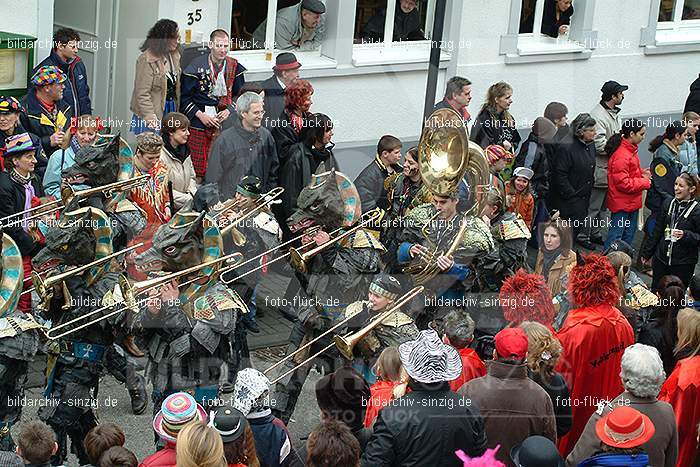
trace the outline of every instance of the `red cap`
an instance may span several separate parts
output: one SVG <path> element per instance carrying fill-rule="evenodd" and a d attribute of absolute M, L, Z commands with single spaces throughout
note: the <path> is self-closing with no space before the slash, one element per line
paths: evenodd
<path fill-rule="evenodd" d="M 527 336 L 523 330 L 519 328 L 505 328 L 495 335 L 495 345 L 497 353 L 499 357 L 520 360 L 524 360 L 528 350 L 528 340 Z"/>

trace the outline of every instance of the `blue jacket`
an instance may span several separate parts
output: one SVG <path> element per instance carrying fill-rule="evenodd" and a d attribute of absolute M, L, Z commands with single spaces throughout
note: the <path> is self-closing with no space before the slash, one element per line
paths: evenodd
<path fill-rule="evenodd" d="M 52 50 L 49 56 L 42 61 L 32 72 L 32 77 L 38 68 L 45 66 L 56 66 L 62 70 L 68 77 L 64 91 L 63 100 L 71 107 L 74 116 L 78 116 L 92 113 L 91 101 L 89 94 L 90 91 L 87 76 L 86 68 L 80 57 L 76 56 L 70 63 L 63 61 L 58 55 L 55 50 Z"/>

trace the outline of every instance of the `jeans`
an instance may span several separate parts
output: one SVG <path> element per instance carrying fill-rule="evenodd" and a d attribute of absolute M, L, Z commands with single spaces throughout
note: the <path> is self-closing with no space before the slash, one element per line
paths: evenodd
<path fill-rule="evenodd" d="M 637 228 L 638 220 L 638 211 L 629 212 L 619 211 L 611 214 L 611 226 L 609 229 L 604 248 L 607 249 L 613 241 L 621 239 L 630 245 L 632 245 Z"/>
<path fill-rule="evenodd" d="M 257 283 L 254 289 L 252 296 L 248 305 L 249 312 L 243 314 L 242 319 L 244 323 L 256 323 L 256 297 L 258 286 Z"/>

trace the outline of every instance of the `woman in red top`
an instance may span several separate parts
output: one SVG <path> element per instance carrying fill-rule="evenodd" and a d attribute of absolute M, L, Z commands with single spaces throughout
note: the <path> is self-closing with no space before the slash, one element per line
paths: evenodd
<path fill-rule="evenodd" d="M 692 467 L 694 459 L 700 458 L 697 443 L 697 428 L 700 421 L 700 313 L 690 308 L 684 308 L 678 312 L 678 342 L 676 348 L 676 356 L 680 359 L 662 387 L 658 399 L 669 403 L 673 406 L 678 428 L 678 454 L 677 467 Z"/>
<path fill-rule="evenodd" d="M 400 360 L 398 351 L 396 347 L 387 347 L 381 352 L 373 369 L 377 376 L 377 381 L 370 388 L 371 395 L 369 401 L 367 401 L 364 423 L 364 427 L 371 427 L 380 410 L 388 404 L 394 397 L 394 389 L 398 386 L 402 384 L 403 368 Z M 406 392 L 404 388 L 402 392 Z"/>
<path fill-rule="evenodd" d="M 651 174 L 648 168 L 641 170 L 638 152 L 638 145 L 644 139 L 646 132 L 646 127 L 640 120 L 634 119 L 624 120 L 620 133 L 613 135 L 606 144 L 605 153 L 611 155 L 608 164 L 608 189 L 607 206 L 611 213 L 611 223 L 605 243 L 606 250 L 613 241 L 621 239 L 631 245 L 637 228 L 639 210 L 642 206 L 642 193 L 651 187 Z"/>

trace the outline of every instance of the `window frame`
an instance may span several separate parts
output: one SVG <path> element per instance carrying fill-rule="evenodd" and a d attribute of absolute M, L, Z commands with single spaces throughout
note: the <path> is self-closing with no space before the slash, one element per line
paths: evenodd
<path fill-rule="evenodd" d="M 649 15 L 648 26 L 641 29 L 640 46 L 644 47 L 644 52 L 648 55 L 670 53 L 679 53 L 700 51 L 700 19 L 690 20 L 682 20 L 682 13 L 685 0 L 674 0 L 674 21 L 659 21 L 658 18 L 661 4 L 661 0 L 651 0 Z"/>

